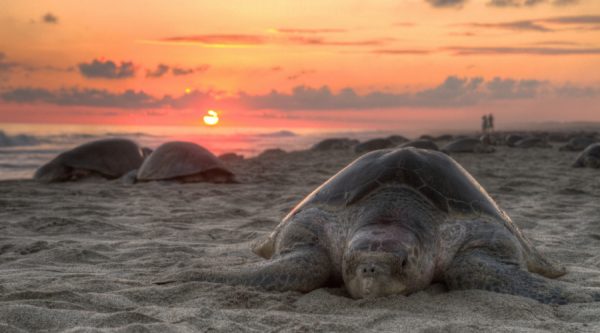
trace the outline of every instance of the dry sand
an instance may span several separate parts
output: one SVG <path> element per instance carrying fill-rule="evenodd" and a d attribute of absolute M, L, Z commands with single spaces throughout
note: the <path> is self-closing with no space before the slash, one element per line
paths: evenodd
<path fill-rule="evenodd" d="M 292 292 L 266 292 L 252 288 L 200 282 L 155 286 L 150 282 L 161 276 L 183 270 L 234 265 L 261 260 L 248 248 L 255 239 L 269 232 L 297 202 L 357 156 L 350 152 L 330 153 L 298 152 L 236 162 L 232 167 L 243 183 L 234 185 L 149 183 L 130 186 L 108 181 L 43 185 L 26 180 L 0 182 L 0 332 L 313 332 L 482 332 L 600 332 L 600 303 L 562 305 L 543 305 L 531 299 L 476 290 L 447 292 L 441 284 L 407 297 L 395 296 L 373 300 L 351 300 L 342 288 L 319 289 L 307 294 Z M 501 147 L 497 153 L 486 155 L 463 154 L 453 156 L 479 181 L 541 251 L 568 267 L 569 273 L 560 279 L 584 286 L 600 287 L 600 171 L 570 168 L 577 153 L 559 152 L 555 149 L 513 149 Z"/>

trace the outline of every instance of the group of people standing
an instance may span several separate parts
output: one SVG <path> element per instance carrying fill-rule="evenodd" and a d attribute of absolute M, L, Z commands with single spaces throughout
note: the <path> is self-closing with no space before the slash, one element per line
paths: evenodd
<path fill-rule="evenodd" d="M 494 128 L 494 119 L 493 114 L 488 114 L 490 115 L 486 115 L 482 116 L 482 131 L 484 134 L 493 132 Z"/>

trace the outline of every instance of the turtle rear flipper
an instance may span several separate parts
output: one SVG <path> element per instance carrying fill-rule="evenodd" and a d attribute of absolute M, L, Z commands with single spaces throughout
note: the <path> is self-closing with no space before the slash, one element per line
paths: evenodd
<path fill-rule="evenodd" d="M 520 268 L 517 264 L 503 262 L 484 250 L 480 249 L 475 249 L 456 256 L 444 276 L 445 282 L 449 289 L 453 290 L 474 289 L 479 289 L 531 298 L 545 304 L 561 304 L 600 301 L 600 289 L 581 287 L 564 282 L 548 279 Z"/>
<path fill-rule="evenodd" d="M 208 270 L 196 271 L 187 271 L 168 276 L 162 280 L 154 283 L 160 285 L 178 282 L 200 281 L 222 283 L 226 284 L 251 286 L 268 290 L 309 292 L 326 284 L 331 274 L 331 264 L 326 252 L 321 249 L 312 247 L 299 248 L 275 257 L 270 260 L 221 271 Z"/>

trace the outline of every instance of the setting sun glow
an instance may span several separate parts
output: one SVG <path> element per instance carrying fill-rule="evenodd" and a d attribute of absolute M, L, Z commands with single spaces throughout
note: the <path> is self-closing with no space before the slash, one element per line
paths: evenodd
<path fill-rule="evenodd" d="M 219 122 L 219 118 L 217 112 L 213 110 L 208 110 L 206 115 L 203 118 L 205 125 L 212 126 L 216 125 Z"/>

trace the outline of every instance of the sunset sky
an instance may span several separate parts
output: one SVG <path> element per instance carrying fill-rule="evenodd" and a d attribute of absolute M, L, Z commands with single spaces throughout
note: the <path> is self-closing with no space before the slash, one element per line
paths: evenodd
<path fill-rule="evenodd" d="M 219 112 L 221 128 L 334 129 L 391 129 L 415 126 L 430 128 L 465 128 L 478 125 L 482 114 L 493 112 L 499 126 L 525 122 L 562 121 L 600 121 L 600 0 L 413 0 L 373 1 L 336 0 L 186 1 L 37 1 L 3 0 L 0 6 L 0 123 L 17 123 L 201 126 L 203 116 L 210 108 Z"/>

